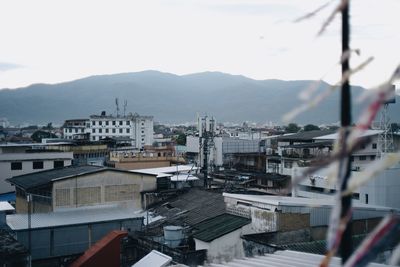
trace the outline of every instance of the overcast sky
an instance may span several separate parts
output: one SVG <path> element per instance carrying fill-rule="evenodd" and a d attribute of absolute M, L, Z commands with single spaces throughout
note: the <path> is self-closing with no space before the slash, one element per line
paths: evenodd
<path fill-rule="evenodd" d="M 233 74 L 240 74 L 256 79 L 280 79 L 289 80 L 318 79 L 323 76 L 326 81 L 333 83 L 339 79 L 340 67 L 336 64 L 340 54 L 340 15 L 336 18 L 323 36 L 315 38 L 320 26 L 339 1 L 335 1 L 314 18 L 298 23 L 292 21 L 327 2 L 329 0 L 136 0 L 118 1 L 84 0 L 37 0 L 33 1 L 1 0 L 0 5 L 0 88 L 13 88 L 38 83 L 54 83 L 76 79 L 92 75 L 139 71 L 151 69 L 178 74 L 184 74 L 206 71 L 220 71 Z M 351 65 L 355 66 L 370 56 L 375 56 L 374 63 L 352 79 L 352 83 L 368 87 L 378 84 L 388 78 L 396 65 L 400 63 L 399 0 L 352 0 L 351 12 L 352 34 L 351 47 L 361 49 L 361 56 L 352 58 Z"/>

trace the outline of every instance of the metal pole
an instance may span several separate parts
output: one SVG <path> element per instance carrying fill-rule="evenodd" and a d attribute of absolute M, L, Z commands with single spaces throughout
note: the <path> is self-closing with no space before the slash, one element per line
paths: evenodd
<path fill-rule="evenodd" d="M 27 195 L 28 209 L 28 248 L 29 252 L 28 261 L 28 266 L 31 267 L 32 265 L 32 257 L 31 240 L 31 208 L 32 196 L 29 192 Z"/>
<path fill-rule="evenodd" d="M 351 124 L 351 97 L 349 79 L 343 81 L 341 93 L 341 125 L 345 130 L 344 138 L 347 139 L 349 129 L 348 128 Z M 345 5 L 341 11 L 342 19 L 342 54 L 343 54 L 349 51 L 350 28 L 349 21 L 349 10 L 350 0 L 341 0 Z M 342 264 L 344 264 L 351 255 L 352 251 L 352 225 L 351 218 L 343 234 L 340 245 L 340 251 L 342 259 Z M 349 209 L 351 209 L 352 201 L 351 196 L 345 196 L 341 198 L 341 218 L 345 217 L 348 213 Z M 349 158 L 345 158 L 343 163 L 347 164 L 342 186 L 342 190 L 346 190 L 351 168 L 351 162 Z M 342 78 L 349 70 L 349 56 L 342 63 Z"/>

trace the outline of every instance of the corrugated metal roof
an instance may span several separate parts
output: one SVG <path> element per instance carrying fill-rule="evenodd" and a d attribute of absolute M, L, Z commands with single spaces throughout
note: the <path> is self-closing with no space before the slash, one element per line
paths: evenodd
<path fill-rule="evenodd" d="M 70 166 L 62 168 L 43 171 L 28 174 L 17 176 L 7 179 L 7 181 L 17 186 L 27 190 L 33 188 L 45 185 L 55 180 L 70 177 L 82 175 L 95 172 L 102 170 L 107 168 L 91 165 L 85 166 Z"/>
<path fill-rule="evenodd" d="M 38 187 L 46 185 L 53 181 L 70 178 L 103 171 L 111 171 L 131 173 L 130 171 L 99 166 L 89 165 L 83 166 L 70 166 L 62 168 L 49 170 L 23 175 L 13 177 L 5 180 L 23 189 L 27 190 Z M 143 173 L 143 174 L 152 175 L 152 174 Z"/>
<path fill-rule="evenodd" d="M 194 229 L 194 233 L 193 237 L 197 239 L 201 240 L 205 242 L 210 242 L 222 236 L 240 228 L 250 223 L 252 221 L 246 218 L 234 215 L 228 214 L 223 214 L 216 217 L 207 220 L 195 225 L 193 228 Z"/>
<path fill-rule="evenodd" d="M 179 175 L 174 175 L 170 177 L 170 180 L 173 182 L 178 182 L 191 181 L 198 180 L 200 179 L 192 175 L 188 174 L 177 174 Z"/>
<path fill-rule="evenodd" d="M 31 228 L 41 228 L 56 227 L 70 225 L 74 225 L 110 221 L 146 217 L 146 212 L 134 210 L 133 208 L 123 207 L 116 205 L 103 205 L 99 206 L 65 209 L 66 210 L 47 213 L 35 213 L 31 214 Z M 28 214 L 15 214 L 6 216 L 7 224 L 12 230 L 21 230 L 28 229 Z"/>
<path fill-rule="evenodd" d="M 311 131 L 307 131 L 289 135 L 286 135 L 278 137 L 278 141 L 284 142 L 285 141 L 310 141 L 317 137 L 321 136 L 325 136 L 331 134 L 332 134 L 336 131 L 334 130 L 315 130 Z"/>
<path fill-rule="evenodd" d="M 294 197 L 279 196 L 261 195 L 253 195 L 239 194 L 223 193 L 223 196 L 240 200 L 251 202 L 256 202 L 264 204 L 276 206 L 301 207 L 309 208 L 328 207 L 332 207 L 335 203 L 333 198 L 314 199 L 310 198 Z M 356 202 L 353 204 L 354 208 L 374 210 L 394 211 L 398 209 L 394 208 L 386 207 L 366 204 Z"/>
<path fill-rule="evenodd" d="M 132 172 L 149 173 L 147 174 L 158 175 L 171 174 L 179 172 L 184 172 L 195 171 L 199 168 L 192 165 L 179 165 L 175 166 L 165 167 L 154 168 L 140 169 L 135 170 L 131 170 Z"/>
<path fill-rule="evenodd" d="M 173 259 L 169 256 L 155 250 L 152 250 L 152 251 L 131 267 L 161 267 L 168 266 L 168 265 L 172 260 Z"/>
<path fill-rule="evenodd" d="M 225 213 L 225 205 L 223 197 L 221 193 L 192 188 L 187 192 L 172 199 L 154 208 L 154 213 L 165 217 L 169 223 L 177 225 L 187 225 L 192 226 L 203 221 Z"/>
<path fill-rule="evenodd" d="M 5 201 L 1 201 L 0 204 L 0 211 L 7 211 L 14 210 L 14 207 L 12 205 Z"/>
<path fill-rule="evenodd" d="M 338 134 L 336 133 L 332 133 L 334 134 L 330 134 L 321 136 L 319 136 L 312 139 L 323 140 L 336 140 L 338 138 Z M 382 133 L 384 131 L 382 130 L 367 130 L 359 137 L 367 137 L 377 135 Z"/>
<path fill-rule="evenodd" d="M 2 260 L 13 259 L 21 258 L 28 255 L 28 250 L 11 235 L 5 230 L 4 229 L 0 229 L 0 259 Z"/>
<path fill-rule="evenodd" d="M 220 264 L 212 263 L 205 266 L 218 267 L 257 267 L 255 266 L 264 267 L 278 267 L 289 266 L 298 267 L 315 266 L 319 266 L 324 256 L 313 254 L 286 250 L 284 251 L 277 251 L 273 254 L 267 254 L 263 256 L 259 256 L 251 258 L 236 259 L 230 262 Z M 338 267 L 342 266 L 340 258 L 334 256 L 331 260 L 330 267 Z M 371 263 L 366 266 L 371 267 L 377 267 L 392 266 L 390 265 L 381 264 L 375 263 Z"/>

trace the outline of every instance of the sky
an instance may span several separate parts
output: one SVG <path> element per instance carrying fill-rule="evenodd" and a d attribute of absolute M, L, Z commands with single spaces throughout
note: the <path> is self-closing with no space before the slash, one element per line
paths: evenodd
<path fill-rule="evenodd" d="M 32 1 L 0 0 L 0 88 L 14 88 L 27 86 L 34 83 L 57 83 L 95 75 L 148 70 L 157 70 L 181 75 L 206 71 L 216 71 L 245 76 L 256 79 L 313 80 L 322 78 L 329 83 L 336 83 L 340 76 L 339 58 L 341 49 L 340 32 L 340 16 L 337 16 L 322 36 L 317 37 L 318 30 L 340 0 L 331 1 L 330 5 L 313 18 L 297 23 L 292 21 L 330 1 L 326 0 L 138 0 L 38 0 Z M 352 0 L 350 9 L 352 29 L 351 47 L 361 51 L 360 57 L 354 54 L 350 63 L 353 68 L 373 55 L 374 61 L 361 72 L 352 76 L 351 83 L 371 88 L 387 80 L 400 61 L 400 36 L 398 32 L 400 0 Z"/>

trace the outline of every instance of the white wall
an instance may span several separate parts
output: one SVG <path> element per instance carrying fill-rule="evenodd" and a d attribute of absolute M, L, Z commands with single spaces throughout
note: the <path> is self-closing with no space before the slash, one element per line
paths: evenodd
<path fill-rule="evenodd" d="M 73 158 L 73 152 L 44 152 L 42 153 L 14 153 L 0 154 L 0 193 L 4 193 L 16 191 L 15 190 L 14 186 L 4 180 L 12 177 L 32 173 L 52 169 L 54 168 L 54 160 L 64 160 L 64 166 L 70 166 Z M 22 170 L 11 170 L 11 162 L 22 162 Z M 33 169 L 33 161 L 43 161 L 43 169 Z"/>
<path fill-rule="evenodd" d="M 205 242 L 194 238 L 196 250 L 207 249 L 207 261 L 211 263 L 220 263 L 230 261 L 235 258 L 244 258 L 243 243 L 241 239 L 241 236 L 243 232 L 243 227 L 216 239 L 210 242 Z"/>

